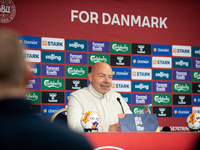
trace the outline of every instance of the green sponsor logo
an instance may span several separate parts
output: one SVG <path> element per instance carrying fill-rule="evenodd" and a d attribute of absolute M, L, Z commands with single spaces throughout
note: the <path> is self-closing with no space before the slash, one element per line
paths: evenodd
<path fill-rule="evenodd" d="M 40 103 L 41 99 L 41 93 L 38 91 L 28 91 L 26 94 L 26 100 L 27 100 L 31 103 Z"/>
<path fill-rule="evenodd" d="M 88 56 L 89 61 L 88 59 L 89 65 L 93 65 L 98 62 L 104 62 L 108 64 L 109 64 L 109 55 L 95 54 L 89 54 L 89 58 Z"/>
<path fill-rule="evenodd" d="M 173 92 L 176 93 L 191 93 L 191 83 L 176 82 L 173 82 Z"/>
<path fill-rule="evenodd" d="M 143 112 L 144 106 L 133 106 L 132 109 L 133 114 L 143 114 Z M 152 113 L 152 109 L 153 108 L 149 107 L 151 113 Z"/>
<path fill-rule="evenodd" d="M 130 43 L 125 43 L 111 42 L 110 47 L 111 54 L 112 53 L 117 53 L 130 54 Z"/>
<path fill-rule="evenodd" d="M 85 66 L 66 66 L 66 77 L 85 77 L 86 79 L 87 75 L 87 67 Z"/>
<path fill-rule="evenodd" d="M 200 81 L 200 71 L 192 71 L 192 80 L 195 81 Z"/>
<path fill-rule="evenodd" d="M 46 90 L 50 90 L 48 89 L 53 90 L 64 90 L 64 79 L 49 78 L 43 78 L 42 81 L 42 89 Z"/>
<path fill-rule="evenodd" d="M 172 98 L 171 94 L 153 94 L 153 104 L 156 105 L 171 105 L 172 103 Z"/>

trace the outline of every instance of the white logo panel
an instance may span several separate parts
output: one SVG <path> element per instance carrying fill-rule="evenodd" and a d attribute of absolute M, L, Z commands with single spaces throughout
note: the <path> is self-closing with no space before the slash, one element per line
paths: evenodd
<path fill-rule="evenodd" d="M 112 83 L 111 89 L 112 91 L 121 92 L 131 92 L 131 81 L 127 81 L 117 80 L 113 80 Z"/>

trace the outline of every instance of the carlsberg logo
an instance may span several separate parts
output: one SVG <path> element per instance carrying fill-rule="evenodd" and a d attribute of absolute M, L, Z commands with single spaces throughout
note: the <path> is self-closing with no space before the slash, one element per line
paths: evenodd
<path fill-rule="evenodd" d="M 154 99 L 156 102 L 161 103 L 167 103 L 171 100 L 166 96 L 167 97 L 163 97 L 155 96 Z"/>
<path fill-rule="evenodd" d="M 174 87 L 177 91 L 188 91 L 189 90 L 189 86 L 187 84 L 183 85 L 175 84 Z"/>
<path fill-rule="evenodd" d="M 143 113 L 143 109 L 135 108 L 134 110 L 134 114 L 142 114 Z"/>
<path fill-rule="evenodd" d="M 45 79 L 44 84 L 45 86 L 49 88 L 53 87 L 56 88 L 60 88 L 62 86 L 62 82 L 61 84 L 57 79 L 57 82 L 46 80 Z"/>
<path fill-rule="evenodd" d="M 113 44 L 112 47 L 112 49 L 116 51 L 120 51 L 124 52 L 128 51 L 128 47 L 126 45 L 122 46 L 122 45 Z"/>
<path fill-rule="evenodd" d="M 100 57 L 95 57 L 93 54 L 90 58 L 91 61 L 95 63 L 100 62 L 105 62 L 106 63 L 107 62 L 107 58 L 103 57 L 105 56 L 102 57 L 98 56 Z"/>
<path fill-rule="evenodd" d="M 29 94 L 26 94 L 26 99 L 32 101 L 36 101 L 38 99 L 38 95 L 34 95 L 36 94 L 34 92 L 32 96 L 29 92 Z"/>
<path fill-rule="evenodd" d="M 198 79 L 199 81 L 200 77 L 200 73 L 196 72 L 194 74 L 194 78 Z"/>
<path fill-rule="evenodd" d="M 69 67 L 68 69 L 68 73 L 72 75 L 76 75 L 75 74 L 77 75 L 81 75 L 85 74 L 85 70 L 81 70 L 83 69 L 81 67 L 79 71 L 79 69 L 74 69 L 76 68 Z"/>

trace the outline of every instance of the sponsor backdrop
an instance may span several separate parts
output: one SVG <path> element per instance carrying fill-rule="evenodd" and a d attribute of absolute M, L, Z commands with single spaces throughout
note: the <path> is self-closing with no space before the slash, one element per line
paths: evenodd
<path fill-rule="evenodd" d="M 200 49 L 199 10 L 200 2 L 196 1 L 161 1 L 157 0 L 143 1 L 135 1 L 127 0 L 123 1 L 105 0 L 100 1 L 88 0 L 83 1 L 79 0 L 70 1 L 60 0 L 59 1 L 37 0 L 33 1 L 29 0 L 24 1 L 16 0 L 8 1 L 1 1 L 0 18 L 1 26 L 10 27 L 19 31 L 18 39 L 20 43 L 24 45 L 24 50 L 26 61 L 32 64 L 31 69 L 33 75 L 27 86 L 28 92 L 26 96 L 27 100 L 31 102 L 34 111 L 46 118 L 50 118 L 54 112 L 67 106 L 69 93 L 87 86 L 89 83 L 87 75 L 93 65 L 98 62 L 104 62 L 110 64 L 113 70 L 113 84 L 111 90 L 119 92 L 135 114 L 142 112 L 144 104 L 152 104 L 150 111 L 157 114 L 160 127 L 170 126 L 172 130 L 176 130 L 185 132 L 189 131 L 186 124 L 186 117 L 193 111 L 200 112 Z"/>

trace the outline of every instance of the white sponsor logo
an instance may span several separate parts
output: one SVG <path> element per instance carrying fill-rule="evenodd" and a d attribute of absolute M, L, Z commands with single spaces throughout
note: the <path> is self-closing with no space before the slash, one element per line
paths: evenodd
<path fill-rule="evenodd" d="M 112 83 L 111 90 L 119 92 L 131 92 L 131 81 L 125 81 L 113 80 Z"/>
<path fill-rule="evenodd" d="M 52 75 L 56 76 L 57 74 L 57 72 L 61 69 L 58 67 L 54 67 L 46 66 L 46 74 L 48 75 Z"/>
<path fill-rule="evenodd" d="M 38 95 L 34 95 L 36 94 L 34 92 L 31 96 L 30 92 L 29 94 L 26 94 L 26 100 L 35 101 L 38 99 Z"/>
<path fill-rule="evenodd" d="M 57 50 L 64 50 L 65 46 L 65 44 L 64 39 L 60 38 L 50 38 L 42 37 L 42 49 Z"/>
<path fill-rule="evenodd" d="M 155 68 L 172 68 L 172 61 L 171 57 L 152 57 L 152 67 Z"/>
<path fill-rule="evenodd" d="M 59 82 L 59 80 L 56 81 L 58 82 L 46 80 L 45 79 L 44 84 L 45 86 L 49 88 L 53 87 L 56 88 L 60 88 L 62 85 L 63 84 Z"/>
<path fill-rule="evenodd" d="M 143 109 L 135 108 L 134 109 L 134 114 L 143 114 Z"/>
<path fill-rule="evenodd" d="M 61 56 L 57 56 L 54 54 L 50 54 L 52 55 L 45 55 L 45 59 L 54 60 L 62 61 L 60 60 L 62 59 Z"/>
<path fill-rule="evenodd" d="M 144 54 L 146 52 L 142 50 L 145 48 L 145 45 L 138 45 L 138 48 L 141 50 L 136 52 L 140 54 Z"/>
<path fill-rule="evenodd" d="M 106 63 L 107 62 L 107 58 L 103 57 L 105 56 L 102 57 L 98 56 L 100 57 L 95 57 L 93 54 L 90 58 L 91 61 L 95 63 L 100 62 L 105 62 Z"/>
<path fill-rule="evenodd" d="M 156 91 L 163 92 L 165 92 L 168 87 L 167 83 L 156 83 Z"/>
<path fill-rule="evenodd" d="M 196 68 L 200 68 L 200 60 L 195 60 L 195 64 Z"/>
<path fill-rule="evenodd" d="M 149 88 L 149 85 L 145 85 L 142 83 L 138 84 L 140 85 L 135 85 L 135 89 L 140 89 L 140 90 L 144 89 L 149 90 L 150 86 Z"/>
<path fill-rule="evenodd" d="M 194 78 L 198 80 L 200 79 L 200 73 L 196 72 L 194 74 Z"/>
<path fill-rule="evenodd" d="M 172 55 L 174 56 L 178 56 L 191 57 L 191 46 L 183 46 L 173 45 L 172 48 Z"/>
<path fill-rule="evenodd" d="M 151 70 L 152 69 L 142 69 L 132 68 L 132 79 L 148 80 L 151 80 L 152 79 Z"/>
<path fill-rule="evenodd" d="M 155 73 L 155 76 L 157 77 L 164 78 L 162 77 L 169 78 L 169 73 L 159 72 L 161 73 Z"/>
<path fill-rule="evenodd" d="M 177 71 L 176 72 L 176 79 L 179 80 L 185 80 L 186 75 L 187 77 L 187 72 Z"/>
<path fill-rule="evenodd" d="M 145 104 L 145 100 L 147 100 L 147 95 L 144 96 L 136 95 L 136 104 Z"/>
<path fill-rule="evenodd" d="M 80 82 L 80 80 L 73 80 L 72 83 L 76 86 L 72 86 L 72 89 L 75 90 L 82 89 L 80 88 L 82 87 L 78 86 Z"/>
<path fill-rule="evenodd" d="M 84 49 L 84 44 L 78 44 L 78 42 L 73 42 L 75 43 L 69 43 L 69 47 L 78 48 Z"/>
<path fill-rule="evenodd" d="M 195 54 L 199 54 L 200 56 L 200 48 L 199 50 L 195 50 Z"/>
<path fill-rule="evenodd" d="M 14 2 L 11 0 L 1 0 L 0 3 L 0 7 L 1 5 L 0 10 L 0 23 L 7 23 L 11 22 L 14 18 L 16 14 L 16 8 Z"/>
<path fill-rule="evenodd" d="M 124 58 L 123 56 L 117 56 L 117 58 L 119 62 L 116 62 L 116 65 L 124 65 L 125 63 L 121 61 L 125 59 Z"/>
<path fill-rule="evenodd" d="M 181 101 L 178 101 L 178 104 L 186 104 L 186 101 L 184 101 L 185 97 L 186 96 L 179 96 L 179 100 Z"/>
<path fill-rule="evenodd" d="M 166 108 L 159 108 L 160 113 L 158 113 L 158 116 L 166 116 L 166 113 L 164 113 L 165 109 Z"/>
<path fill-rule="evenodd" d="M 41 51 L 35 50 L 24 50 L 25 58 L 26 62 L 41 62 Z"/>
<path fill-rule="evenodd" d="M 85 70 L 81 70 L 83 69 L 81 67 L 79 71 L 79 69 L 74 69 L 76 68 L 69 67 L 68 69 L 68 73 L 72 75 L 81 75 L 85 74 Z"/>
<path fill-rule="evenodd" d="M 163 97 L 155 96 L 154 99 L 156 102 L 161 103 L 168 103 L 170 100 L 167 96 Z"/>
<path fill-rule="evenodd" d="M 177 62 L 176 60 L 175 65 L 184 66 L 188 67 L 189 66 L 189 62 L 185 62 L 182 60 L 178 61 Z"/>
<path fill-rule="evenodd" d="M 124 44 L 124 46 L 115 44 L 113 44 L 112 47 L 113 50 L 118 52 L 119 51 L 125 52 L 128 51 L 128 47 Z"/>
<path fill-rule="evenodd" d="M 57 97 L 57 93 L 49 93 L 49 97 L 50 95 L 51 99 L 48 99 L 48 102 L 58 102 L 58 99 L 55 99 L 56 95 Z"/>
<path fill-rule="evenodd" d="M 95 51 L 103 51 L 104 46 L 105 48 L 105 43 L 102 43 L 92 42 L 92 50 Z"/>
<path fill-rule="evenodd" d="M 26 88 L 33 88 L 33 86 L 36 82 L 35 79 L 31 79 L 28 81 L 28 85 L 27 83 Z"/>
<path fill-rule="evenodd" d="M 176 90 L 181 91 L 188 91 L 189 89 L 189 87 L 186 83 L 184 87 L 184 85 L 175 84 L 174 87 Z"/>
<path fill-rule="evenodd" d="M 81 59 L 83 59 L 83 56 L 81 55 L 74 54 L 70 54 L 70 63 L 80 63 Z"/>

